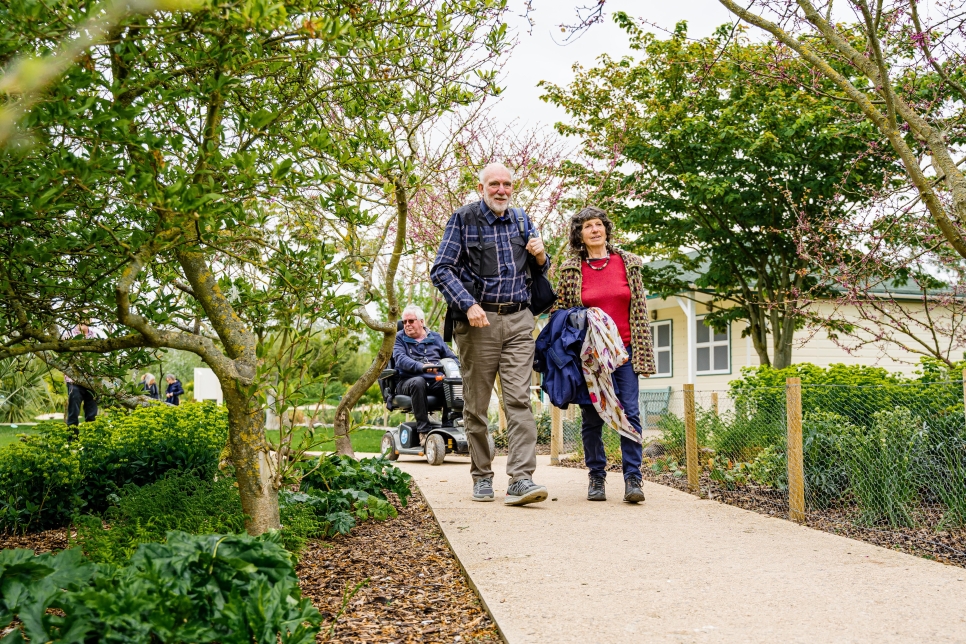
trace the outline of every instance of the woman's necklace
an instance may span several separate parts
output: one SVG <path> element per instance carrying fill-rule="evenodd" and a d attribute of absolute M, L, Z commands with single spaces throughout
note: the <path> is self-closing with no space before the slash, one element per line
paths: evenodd
<path fill-rule="evenodd" d="M 609 254 L 604 258 L 593 258 L 587 257 L 586 260 L 587 265 L 593 270 L 597 271 L 601 271 L 605 269 L 609 263 L 611 255 Z M 590 262 L 595 261 L 601 259 L 607 260 L 599 267 L 595 266 Z"/>

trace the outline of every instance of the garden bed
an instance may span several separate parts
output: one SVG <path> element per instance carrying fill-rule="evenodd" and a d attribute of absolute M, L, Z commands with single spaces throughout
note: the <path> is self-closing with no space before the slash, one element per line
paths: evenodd
<path fill-rule="evenodd" d="M 398 517 L 384 521 L 369 521 L 356 526 L 349 535 L 337 535 L 330 540 L 312 540 L 302 553 L 297 569 L 303 596 L 310 598 L 327 622 L 317 641 L 338 643 L 465 642 L 501 642 L 495 626 L 468 585 L 436 522 L 414 485 L 408 506 L 402 507 L 394 497 Z M 0 535 L 0 548 L 28 548 L 40 553 L 67 547 L 67 528 L 25 535 Z"/>
<path fill-rule="evenodd" d="M 926 528 L 879 527 L 858 525 L 856 521 L 856 509 L 848 507 L 832 507 L 821 509 L 811 508 L 807 510 L 805 525 L 812 528 L 948 564 L 966 568 L 966 529 L 936 531 Z M 788 508 L 784 493 L 753 484 L 740 485 L 731 490 L 726 489 L 710 478 L 707 472 L 703 472 L 700 481 L 701 498 L 707 498 L 778 518 L 788 519 Z M 668 472 L 656 472 L 650 468 L 650 464 L 646 458 L 641 471 L 645 480 L 687 492 L 687 478 Z M 583 460 L 572 457 L 560 460 L 560 466 L 584 469 Z M 608 464 L 608 471 L 621 472 L 621 466 L 619 462 Z M 929 512 L 929 508 L 922 508 L 919 512 Z"/>
<path fill-rule="evenodd" d="M 328 541 L 314 541 L 303 551 L 298 571 L 304 596 L 310 597 L 328 623 L 318 640 L 343 643 L 436 642 L 501 642 L 495 626 L 468 585 L 436 522 L 416 487 L 412 485 L 413 493 L 406 508 L 397 503 L 398 517 L 382 522 L 367 522 L 357 526 L 346 536 L 339 535 Z M 343 609 L 344 598 L 359 586 L 347 602 L 329 640 L 327 636 L 333 620 Z"/>

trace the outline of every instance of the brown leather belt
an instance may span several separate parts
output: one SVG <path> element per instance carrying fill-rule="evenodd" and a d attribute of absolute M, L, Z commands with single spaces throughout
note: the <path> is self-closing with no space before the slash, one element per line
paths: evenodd
<path fill-rule="evenodd" d="M 480 303 L 480 307 L 487 312 L 493 312 L 499 315 L 506 315 L 516 313 L 528 307 L 528 303 Z"/>

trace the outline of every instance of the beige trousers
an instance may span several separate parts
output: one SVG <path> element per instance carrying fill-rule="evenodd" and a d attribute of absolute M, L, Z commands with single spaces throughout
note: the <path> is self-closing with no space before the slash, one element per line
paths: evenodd
<path fill-rule="evenodd" d="M 492 464 L 487 440 L 488 408 L 497 372 L 501 378 L 504 408 L 506 412 L 508 445 L 507 473 L 512 483 L 522 479 L 531 479 L 536 466 L 536 448 L 537 430 L 530 403 L 530 390 L 534 345 L 533 333 L 534 317 L 528 309 L 513 314 L 502 315 L 487 311 L 489 327 L 472 327 L 466 322 L 456 322 L 454 336 L 458 347 L 463 379 L 464 420 L 471 460 L 471 473 L 474 480 L 493 477 Z"/>

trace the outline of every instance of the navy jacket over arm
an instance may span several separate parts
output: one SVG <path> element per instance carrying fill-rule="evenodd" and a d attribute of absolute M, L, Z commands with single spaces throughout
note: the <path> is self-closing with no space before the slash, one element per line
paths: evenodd
<path fill-rule="evenodd" d="M 393 353 L 393 359 L 395 367 L 403 377 L 412 377 L 421 375 L 429 379 L 435 379 L 436 375 L 422 372 L 422 364 L 437 364 L 441 358 L 451 358 L 458 361 L 456 356 L 445 343 L 439 333 L 432 331 L 428 331 L 428 335 L 420 342 L 406 335 L 404 331 L 397 332 Z"/>
<path fill-rule="evenodd" d="M 562 309 L 553 313 L 548 323 L 538 336 L 535 346 L 534 369 L 542 374 L 542 389 L 549 397 L 553 405 L 561 409 L 567 409 L 569 404 L 592 404 L 580 363 L 580 353 L 586 333 L 586 325 L 578 322 L 586 310 L 582 306 L 570 309 Z"/>

